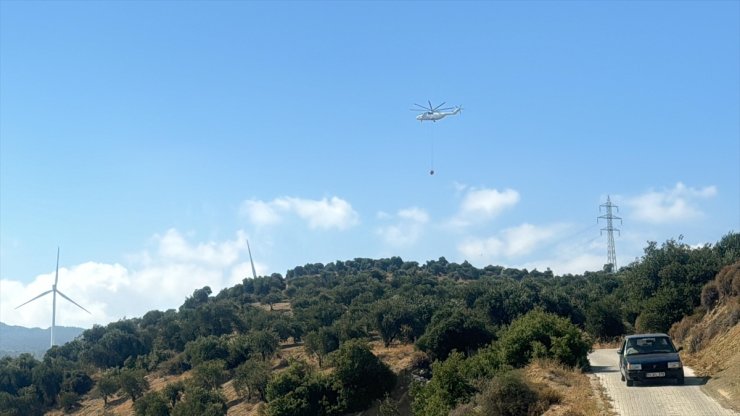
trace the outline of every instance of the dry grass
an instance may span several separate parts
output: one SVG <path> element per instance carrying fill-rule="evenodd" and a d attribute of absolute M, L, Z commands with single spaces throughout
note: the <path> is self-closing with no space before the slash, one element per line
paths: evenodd
<path fill-rule="evenodd" d="M 592 349 L 605 349 L 618 348 L 621 342 L 621 335 L 620 337 L 616 337 L 612 339 L 606 340 L 599 340 L 593 343 Z"/>
<path fill-rule="evenodd" d="M 280 302 L 272 305 L 272 311 L 276 312 L 280 312 L 287 313 L 292 312 L 291 304 L 288 302 Z M 251 306 L 262 309 L 267 311 L 271 311 L 269 304 L 264 304 L 259 302 L 255 302 L 250 304 Z"/>
<path fill-rule="evenodd" d="M 736 411 L 740 411 L 740 322 L 725 333 L 715 337 L 710 342 L 706 342 L 704 348 L 692 354 L 687 352 L 682 354 L 683 359 L 698 375 L 711 377 L 703 389 L 724 404 L 731 407 Z"/>
<path fill-rule="evenodd" d="M 394 373 L 398 374 L 411 367 L 413 358 L 417 353 L 413 344 L 392 344 L 385 348 L 383 341 L 372 341 L 369 344 L 373 353 L 386 364 L 389 366 Z"/>
<path fill-rule="evenodd" d="M 720 296 L 719 304 L 709 310 L 692 315 L 673 325 L 669 333 L 684 349 L 681 354 L 683 361 L 695 370 L 696 375 L 710 377 L 702 389 L 725 405 L 740 412 L 740 292 L 735 290 L 735 285 L 740 286 L 740 262 L 723 268 L 712 283 L 719 288 Z"/>
<path fill-rule="evenodd" d="M 594 384 L 589 376 L 576 369 L 569 368 L 553 361 L 541 360 L 536 360 L 526 367 L 525 374 L 528 380 L 534 384 L 543 385 L 556 393 L 560 398 L 559 403 L 552 405 L 542 416 L 609 416 L 614 415 L 607 402 L 596 388 L 598 383 Z"/>

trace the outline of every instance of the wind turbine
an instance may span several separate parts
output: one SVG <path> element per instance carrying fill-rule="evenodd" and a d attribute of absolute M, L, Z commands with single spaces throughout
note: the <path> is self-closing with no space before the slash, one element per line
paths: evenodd
<path fill-rule="evenodd" d="M 247 241 L 248 249 L 250 260 L 252 270 L 253 274 L 253 278 L 256 279 L 257 277 L 255 268 L 252 257 L 251 251 L 248 240 Z"/>
<path fill-rule="evenodd" d="M 50 293 L 54 294 L 53 295 L 52 321 L 51 330 L 51 339 L 50 343 L 52 348 L 55 344 L 54 332 L 55 328 L 56 306 L 56 297 L 57 293 L 61 296 L 88 313 L 91 314 L 90 312 L 57 289 L 58 278 L 59 256 L 59 249 L 58 247 L 55 281 L 53 285 L 51 290 L 46 291 L 24 303 L 15 308 L 15 310 L 29 303 Z"/>

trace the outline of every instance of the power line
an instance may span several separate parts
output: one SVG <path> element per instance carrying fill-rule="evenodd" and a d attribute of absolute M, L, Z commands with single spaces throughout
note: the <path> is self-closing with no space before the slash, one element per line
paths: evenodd
<path fill-rule="evenodd" d="M 622 225 L 622 218 L 614 215 L 612 209 L 614 208 L 618 212 L 619 210 L 617 205 L 612 204 L 608 195 L 606 203 L 599 206 L 601 212 L 602 207 L 606 207 L 606 214 L 597 217 L 597 224 L 599 219 L 606 219 L 607 223 L 607 227 L 600 230 L 600 235 L 603 235 L 603 231 L 607 231 L 608 241 L 608 257 L 607 264 L 612 265 L 612 273 L 616 272 L 617 268 L 617 265 L 613 232 L 616 231 L 621 235 L 620 230 L 613 227 L 613 220 L 619 220 Z"/>

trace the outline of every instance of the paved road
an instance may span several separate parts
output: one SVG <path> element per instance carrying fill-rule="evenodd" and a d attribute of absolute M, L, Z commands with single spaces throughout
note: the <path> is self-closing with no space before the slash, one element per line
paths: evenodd
<path fill-rule="evenodd" d="M 667 380 L 663 383 L 637 384 L 633 387 L 626 387 L 625 383 L 621 381 L 618 365 L 618 357 L 615 349 L 599 349 L 588 355 L 593 372 L 605 388 L 615 410 L 620 416 L 736 416 L 740 414 L 731 410 L 724 408 L 713 399 L 702 392 L 700 386 L 704 383 L 703 379 L 696 377 L 691 369 L 685 367 L 685 385 L 678 386 L 671 380 Z"/>

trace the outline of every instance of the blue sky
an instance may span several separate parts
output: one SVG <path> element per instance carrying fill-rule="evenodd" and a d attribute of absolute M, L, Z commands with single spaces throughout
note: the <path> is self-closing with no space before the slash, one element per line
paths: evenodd
<path fill-rule="evenodd" d="M 740 2 L 627 2 L 28 2 L 2 1 L 0 11 L 0 321 L 17 324 L 48 327 L 51 300 L 45 298 L 16 311 L 12 308 L 52 286 L 56 246 L 61 246 L 59 289 L 93 312 L 90 316 L 60 300 L 59 324 L 86 326 L 178 306 L 193 290 L 207 284 L 217 291 L 250 275 L 245 241 L 249 239 L 259 274 L 280 273 L 304 263 L 395 256 L 421 262 L 443 256 L 450 261 L 575 273 L 600 269 L 606 261 L 606 237 L 599 235 L 599 206 L 609 194 L 624 221 L 615 239 L 619 266 L 640 256 L 647 242 L 679 237 L 691 245 L 715 242 L 740 224 Z M 463 114 L 434 123 L 419 123 L 409 108 L 426 100 L 464 106 Z"/>

